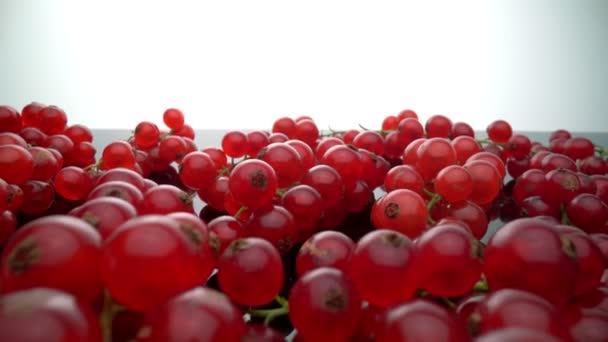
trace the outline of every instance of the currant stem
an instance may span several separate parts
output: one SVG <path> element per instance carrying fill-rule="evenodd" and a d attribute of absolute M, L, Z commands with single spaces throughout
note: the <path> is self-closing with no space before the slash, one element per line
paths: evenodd
<path fill-rule="evenodd" d="M 560 212 L 561 210 L 561 224 L 565 225 L 569 225 L 571 224 L 567 215 L 567 213 L 565 207 L 566 206 L 562 206 Z"/>
<path fill-rule="evenodd" d="M 282 306 L 272 309 L 253 309 L 249 310 L 249 314 L 256 317 L 265 317 L 264 324 L 268 325 L 276 318 L 280 316 L 287 315 L 289 312 L 289 305 L 287 300 L 281 296 L 277 296 L 275 299 L 276 302 Z"/>
<path fill-rule="evenodd" d="M 484 279 L 480 279 L 474 286 L 473 291 L 476 292 L 488 292 L 488 285 L 486 280 Z"/>
<path fill-rule="evenodd" d="M 429 213 L 429 218 L 428 216 L 429 223 L 434 224 L 435 224 L 435 220 L 430 216 L 430 213 L 432 209 L 435 205 L 438 202 L 442 199 L 441 195 L 434 193 L 433 193 L 426 189 L 424 189 L 428 194 L 432 194 L 431 197 L 430 201 L 427 204 L 427 209 Z"/>
<path fill-rule="evenodd" d="M 488 138 L 484 139 L 476 139 L 476 140 L 480 145 L 487 144 L 485 145 L 493 144 L 502 147 L 508 147 L 512 144 L 508 143 L 498 143 L 493 141 Z"/>
<path fill-rule="evenodd" d="M 595 151 L 600 154 L 601 157 L 606 157 L 604 156 L 608 155 L 608 149 L 605 148 L 601 146 L 597 145 L 595 147 Z"/>
<path fill-rule="evenodd" d="M 234 218 L 238 220 L 241 214 L 247 210 L 248 208 L 244 206 L 241 206 L 237 212 L 235 213 Z"/>
<path fill-rule="evenodd" d="M 104 295 L 103 308 L 99 318 L 102 331 L 103 341 L 106 342 L 112 342 L 112 322 L 115 314 L 123 310 L 121 306 L 115 303 L 107 290 L 105 290 Z"/>

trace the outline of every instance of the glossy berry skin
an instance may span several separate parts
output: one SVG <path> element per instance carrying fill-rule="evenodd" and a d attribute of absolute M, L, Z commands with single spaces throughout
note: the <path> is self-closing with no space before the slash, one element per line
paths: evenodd
<path fill-rule="evenodd" d="M 131 169 L 121 168 L 116 168 L 109 170 L 102 173 L 95 178 L 95 186 L 108 182 L 113 181 L 123 181 L 131 184 L 137 188 L 143 193 L 146 189 L 144 178 L 139 174 Z"/>
<path fill-rule="evenodd" d="M 363 173 L 361 158 L 358 151 L 353 148 L 346 145 L 338 145 L 332 147 L 326 151 L 320 159 L 320 163 L 330 166 L 336 170 L 340 175 L 346 190 L 354 188 L 357 181 L 362 177 Z"/>
<path fill-rule="evenodd" d="M 230 131 L 224 135 L 221 144 L 223 150 L 227 156 L 234 158 L 239 158 L 243 156 L 247 153 L 248 149 L 248 143 L 247 136 L 243 132 L 237 131 Z"/>
<path fill-rule="evenodd" d="M 336 207 L 341 199 L 344 191 L 344 186 L 340 174 L 332 167 L 325 165 L 316 165 L 308 170 L 307 174 L 302 178 L 302 183 L 310 186 L 319 192 L 321 196 L 324 209 Z"/>
<path fill-rule="evenodd" d="M 50 135 L 55 134 L 61 134 L 66 127 L 67 121 L 67 116 L 65 112 L 60 108 L 56 106 L 51 106 L 44 107 L 38 114 L 38 127 L 45 133 Z"/>
<path fill-rule="evenodd" d="M 89 193 L 88 200 L 100 197 L 113 197 L 118 198 L 127 202 L 134 206 L 137 210 L 140 207 L 144 197 L 141 191 L 133 185 L 124 181 L 109 181 L 98 185 Z"/>
<path fill-rule="evenodd" d="M 93 187 L 93 182 L 89 174 L 81 168 L 73 166 L 67 166 L 58 171 L 54 178 L 54 187 L 56 192 L 61 196 L 66 199 L 74 201 L 80 200 L 86 198 L 92 189 Z"/>
<path fill-rule="evenodd" d="M 456 154 L 458 164 L 462 165 L 473 155 L 481 151 L 481 147 L 479 143 L 473 138 L 468 136 L 459 136 L 450 141 L 450 143 L 453 147 Z"/>
<path fill-rule="evenodd" d="M 25 183 L 33 175 L 34 169 L 34 162 L 31 154 L 24 148 L 20 146 L 10 144 L 12 145 L 0 145 L 0 178 L 1 178 L 8 183 L 18 185 Z"/>
<path fill-rule="evenodd" d="M 374 225 L 377 229 L 391 229 L 402 233 L 413 239 L 421 234 L 426 227 L 428 215 L 428 211 L 425 203 L 420 195 L 410 190 L 404 189 L 398 189 L 389 193 L 375 202 L 372 208 L 371 218 Z"/>
<path fill-rule="evenodd" d="M 68 214 L 81 219 L 89 224 L 100 233 L 103 240 L 105 240 L 123 223 L 136 216 L 138 211 L 129 203 L 120 199 L 111 197 L 102 197 L 90 200 L 71 210 Z"/>
<path fill-rule="evenodd" d="M 354 137 L 353 144 L 354 146 L 360 149 L 365 149 L 375 154 L 380 156 L 384 154 L 384 139 L 379 133 L 372 131 L 362 131 Z"/>
<path fill-rule="evenodd" d="M 297 239 L 297 227 L 293 215 L 282 206 L 275 205 L 271 205 L 255 210 L 252 214 L 250 219 L 245 225 L 245 230 L 252 236 L 263 238 L 270 242 L 278 249 L 281 254 L 287 253 L 291 248 Z"/>
<path fill-rule="evenodd" d="M 416 257 L 415 247 L 408 237 L 398 232 L 387 230 L 375 230 L 362 237 L 357 243 L 351 258 L 350 272 L 349 273 L 363 300 L 368 302 L 372 305 L 380 307 L 387 307 L 412 298 L 418 286 L 415 261 Z"/>
<path fill-rule="evenodd" d="M 511 138 L 512 134 L 512 129 L 509 123 L 504 120 L 495 120 L 487 126 L 486 131 L 488 135 L 489 139 L 496 143 L 507 143 L 510 138 Z"/>
<path fill-rule="evenodd" d="M 283 265 L 280 254 L 276 248 L 266 240 L 259 238 L 251 237 L 233 241 L 224 251 L 218 260 L 218 280 L 221 291 L 237 304 L 248 306 L 260 306 L 272 302 L 281 289 L 284 279 Z"/>
<path fill-rule="evenodd" d="M 330 341 L 334 342 L 345 341 L 354 333 L 361 310 L 361 299 L 349 277 L 344 272 L 331 268 L 323 267 L 310 271 L 296 281 L 289 294 L 289 319 L 305 341 Z"/>
<path fill-rule="evenodd" d="M 272 128 L 272 132 L 275 133 L 281 133 L 285 134 L 288 138 L 293 138 L 296 132 L 296 123 L 292 118 L 286 117 L 282 117 L 274 121 Z"/>
<path fill-rule="evenodd" d="M 164 124 L 172 130 L 176 131 L 181 129 L 184 125 L 185 120 L 184 115 L 179 109 L 173 108 L 169 108 L 163 112 L 163 120 Z"/>
<path fill-rule="evenodd" d="M 415 242 L 417 253 L 418 282 L 420 287 L 424 289 L 432 295 L 440 297 L 453 297 L 465 295 L 471 290 L 480 277 L 482 269 L 481 245 L 469 232 L 456 225 L 447 224 L 436 226 L 422 234 Z"/>
<path fill-rule="evenodd" d="M 81 302 L 75 297 L 67 293 L 53 289 L 38 287 L 11 293 L 0 297 L 0 341 L 31 341 L 76 342 L 84 341 L 101 342 L 102 337 L 97 318 L 89 306 Z"/>
<path fill-rule="evenodd" d="M 30 181 L 25 182 L 21 187 L 23 194 L 23 201 L 19 209 L 21 213 L 35 217 L 44 214 L 51 206 L 55 200 L 55 193 L 52 186 L 48 183 L 39 181 Z"/>
<path fill-rule="evenodd" d="M 473 178 L 467 169 L 458 165 L 453 165 L 443 168 L 437 175 L 434 186 L 435 192 L 443 197 L 442 198 L 451 203 L 467 200 L 473 191 Z"/>
<path fill-rule="evenodd" d="M 160 131 L 156 124 L 150 122 L 144 121 L 139 123 L 138 123 L 134 131 L 134 140 L 135 146 L 141 149 L 145 150 L 153 147 L 158 144 L 160 137 Z"/>
<path fill-rule="evenodd" d="M 423 190 L 425 185 L 424 180 L 417 170 L 413 167 L 409 165 L 397 165 L 389 170 L 384 179 L 384 185 L 385 191 L 390 192 L 397 189 L 409 189 L 421 195 L 423 194 Z"/>
<path fill-rule="evenodd" d="M 269 164 L 275 171 L 278 181 L 278 186 L 281 188 L 292 186 L 296 182 L 300 180 L 304 174 L 305 170 L 303 168 L 302 161 L 297 151 L 292 147 L 285 143 L 273 143 L 262 148 L 257 155 L 257 158 L 262 160 Z"/>
<path fill-rule="evenodd" d="M 47 182 L 56 174 L 59 169 L 57 160 L 51 152 L 45 148 L 35 146 L 28 149 L 32 157 L 34 164 L 34 169 L 32 175 L 30 179 L 42 181 Z"/>
<path fill-rule="evenodd" d="M 323 212 L 323 201 L 319 192 L 313 188 L 307 185 L 298 185 L 291 188 L 281 196 L 281 203 L 293 216 L 297 226 L 298 236 L 299 241 L 305 240 L 317 230 L 318 223 Z"/>
<path fill-rule="evenodd" d="M 425 124 L 425 129 L 429 138 L 433 138 L 437 137 L 442 138 L 448 138 L 452 128 L 452 123 L 450 119 L 443 115 L 433 115 L 433 116 L 429 117 Z"/>
<path fill-rule="evenodd" d="M 439 171 L 446 167 L 457 163 L 457 158 L 455 150 L 447 139 L 441 138 L 431 138 L 423 142 L 417 150 L 417 155 L 416 168 L 422 177 L 427 181 L 434 179 Z"/>
<path fill-rule="evenodd" d="M 578 271 L 575 248 L 571 241 L 559 235 L 550 222 L 533 218 L 524 218 L 512 221 L 506 224 L 491 237 L 484 252 L 484 270 L 490 290 L 496 290 L 504 288 L 511 288 L 529 291 L 545 298 L 557 305 L 561 305 L 569 299 L 573 292 Z"/>
<path fill-rule="evenodd" d="M 15 108 L 5 105 L 0 105 L 0 127 L 2 127 L 2 131 L 9 132 L 17 133 L 21 130 L 22 126 L 22 121 L 21 117 L 19 113 Z"/>
<path fill-rule="evenodd" d="M 482 205 L 490 203 L 497 197 L 501 187 L 502 179 L 497 169 L 493 165 L 488 162 L 480 160 L 469 160 L 464 167 L 469 173 L 471 175 L 472 183 L 472 191 L 470 195 L 470 200 L 478 204 Z"/>
<path fill-rule="evenodd" d="M 240 342 L 246 330 L 246 326 L 239 309 L 221 292 L 206 287 L 197 287 L 176 296 L 147 312 L 137 335 L 137 342 L 199 341 L 215 341 Z"/>
<path fill-rule="evenodd" d="M 189 194 L 173 185 L 163 184 L 152 188 L 146 191 L 139 209 L 139 214 L 157 214 L 162 215 L 177 212 L 194 213 L 192 198 Z"/>
<path fill-rule="evenodd" d="M 104 169 L 110 169 L 118 167 L 122 167 L 130 169 L 134 169 L 133 168 L 136 162 L 134 153 L 131 146 L 125 141 L 116 141 L 107 145 L 103 150 L 102 155 L 102 159 L 103 163 L 102 165 Z"/>
<path fill-rule="evenodd" d="M 323 231 L 311 236 L 301 247 L 296 258 L 296 270 L 299 276 L 301 276 L 310 270 L 322 267 L 331 267 L 339 269 L 345 272 L 349 271 L 350 260 L 356 244 L 346 235 L 340 232 L 334 231 Z"/>
<path fill-rule="evenodd" d="M 566 212 L 569 220 L 576 226 L 588 233 L 601 233 L 604 225 L 608 220 L 608 205 L 602 201 L 599 197 L 593 194 L 582 193 L 573 198 L 566 206 Z"/>
<path fill-rule="evenodd" d="M 187 153 L 187 155 L 181 161 L 179 169 L 179 175 L 182 183 L 190 189 L 197 190 L 208 186 L 215 180 L 217 173 L 216 167 L 213 161 L 206 153 L 198 151 Z"/>
<path fill-rule="evenodd" d="M 46 287 L 58 289 L 72 294 L 86 301 L 91 302 L 101 294 L 102 284 L 99 266 L 101 255 L 102 240 L 99 234 L 85 222 L 73 217 L 62 215 L 51 215 L 30 222 L 19 229 L 8 242 L 3 250 L 0 268 L 0 277 L 1 291 L 5 293 L 35 287 Z"/>
<path fill-rule="evenodd" d="M 210 236 L 220 245 L 216 247 L 216 254 L 221 255 L 226 248 L 235 240 L 246 237 L 247 233 L 244 228 L 241 222 L 229 215 L 223 215 L 213 219 L 207 224 Z"/>
<path fill-rule="evenodd" d="M 17 219 L 14 213 L 8 210 L 4 210 L 0 215 L 0 249 L 5 244 L 15 231 L 17 227 Z"/>
<path fill-rule="evenodd" d="M 379 342 L 402 341 L 447 341 L 462 342 L 469 341 L 469 337 L 462 323 L 455 314 L 442 307 L 437 304 L 421 299 L 417 299 L 412 301 L 401 304 L 390 309 L 385 313 L 384 319 L 378 325 L 376 331 L 376 337 L 375 341 Z"/>
<path fill-rule="evenodd" d="M 561 225 L 557 225 L 555 228 L 557 232 L 571 241 L 575 248 L 577 255 L 577 260 L 579 272 L 575 283 L 574 294 L 578 296 L 588 293 L 599 286 L 601 281 L 602 275 L 606 267 L 603 254 L 599 247 L 595 244 L 590 236 L 580 229 L 571 226 Z"/>
<path fill-rule="evenodd" d="M 261 160 L 254 159 L 250 159 L 241 162 L 233 168 L 230 174 L 228 183 L 230 191 L 235 200 L 242 205 L 250 209 L 256 209 L 271 203 L 278 185 L 278 181 L 276 173 L 269 164 Z"/>
<path fill-rule="evenodd" d="M 570 336 L 561 313 L 555 306 L 545 299 L 539 296 L 529 292 L 515 289 L 501 289 L 487 295 L 480 303 L 477 307 L 475 312 L 469 319 L 469 324 L 472 329 L 482 334 L 495 330 L 514 327 L 530 329 L 541 332 L 562 340 L 566 341 L 570 340 Z"/>
<path fill-rule="evenodd" d="M 508 328 L 489 331 L 488 333 L 482 335 L 475 339 L 476 342 L 551 342 L 559 342 L 563 340 L 535 330 L 515 327 L 513 328 Z"/>
<path fill-rule="evenodd" d="M 247 325 L 247 329 L 242 341 L 251 342 L 285 342 L 285 337 L 281 333 L 274 329 L 268 326 L 261 324 L 255 324 L 249 323 Z"/>
<path fill-rule="evenodd" d="M 201 253 L 200 242 L 203 238 L 200 233 L 195 230 L 182 230 L 176 221 L 167 217 L 158 215 L 144 215 L 128 221 L 120 226 L 105 242 L 101 266 L 104 283 L 112 296 L 117 302 L 135 311 L 146 311 L 185 290 L 205 282 L 206 277 L 201 266 Z"/>

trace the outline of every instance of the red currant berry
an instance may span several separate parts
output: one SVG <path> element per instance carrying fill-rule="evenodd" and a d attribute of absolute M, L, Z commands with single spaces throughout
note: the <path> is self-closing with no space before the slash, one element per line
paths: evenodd
<path fill-rule="evenodd" d="M 389 193 L 375 202 L 372 208 L 371 216 L 373 225 L 379 229 L 391 229 L 402 233 L 411 238 L 418 237 L 427 226 L 428 212 L 425 202 L 420 195 L 410 190 L 404 189 L 398 189 Z"/>
<path fill-rule="evenodd" d="M 168 128 L 175 131 L 182 129 L 184 125 L 185 120 L 184 115 L 179 109 L 169 108 L 163 114 L 163 121 Z"/>
<path fill-rule="evenodd" d="M 351 256 L 355 247 L 354 243 L 349 237 L 342 233 L 335 231 L 325 231 L 317 233 L 309 238 L 301 247 L 296 258 L 296 269 L 299 277 L 311 270 L 321 267 L 331 267 L 339 269 L 348 273 Z"/>
<path fill-rule="evenodd" d="M 278 186 L 277 176 L 273 168 L 267 163 L 261 160 L 254 159 L 250 159 L 241 162 L 234 167 L 230 174 L 228 183 L 230 192 L 236 201 L 242 205 L 250 209 L 256 209 L 271 203 Z"/>

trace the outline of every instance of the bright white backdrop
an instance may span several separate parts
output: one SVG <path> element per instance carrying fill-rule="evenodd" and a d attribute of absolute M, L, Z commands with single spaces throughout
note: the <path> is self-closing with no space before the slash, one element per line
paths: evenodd
<path fill-rule="evenodd" d="M 434 113 L 446 114 L 454 120 L 465 120 L 479 130 L 496 118 L 508 119 L 518 130 L 550 130 L 562 127 L 580 131 L 608 132 L 608 0 L 357 1 L 272 1 L 258 0 L 236 1 L 60 1 L 0 0 L 0 103 L 20 107 L 34 100 L 64 107 L 71 120 L 97 128 L 133 127 L 140 119 L 159 122 L 163 109 L 174 106 L 184 110 L 188 122 L 197 128 L 268 128 L 279 115 L 312 115 L 321 127 L 354 127 L 357 123 L 378 128 L 383 117 L 408 107 L 417 111 L 423 119 Z"/>

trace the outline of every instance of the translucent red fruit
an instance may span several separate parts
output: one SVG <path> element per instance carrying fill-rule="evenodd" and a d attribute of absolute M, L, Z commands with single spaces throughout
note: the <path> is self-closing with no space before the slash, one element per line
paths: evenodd
<path fill-rule="evenodd" d="M 249 220 L 245 225 L 246 231 L 253 236 L 259 237 L 268 240 L 278 249 L 281 254 L 287 253 L 291 248 L 297 239 L 297 227 L 293 215 L 282 206 L 274 205 L 270 205 L 265 207 L 256 209 L 252 214 Z"/>
<path fill-rule="evenodd" d="M 603 227 L 608 219 L 608 205 L 602 201 L 599 197 L 593 194 L 588 194 L 584 193 L 576 196 L 566 205 L 566 213 L 571 223 L 589 233 L 598 233 L 602 232 Z"/>
<path fill-rule="evenodd" d="M 431 138 L 422 143 L 417 150 L 417 154 L 416 169 L 426 181 L 432 180 L 437 174 L 441 170 L 445 167 L 457 164 L 457 158 L 456 153 L 449 140 L 442 138 Z"/>
<path fill-rule="evenodd" d="M 102 284 L 99 266 L 101 255 L 102 240 L 98 232 L 85 222 L 70 216 L 56 215 L 41 218 L 30 222 L 19 229 L 12 237 L 3 250 L 0 268 L 0 277 L 1 291 L 5 293 L 35 287 L 47 287 L 63 290 L 92 303 L 101 294 Z"/>
<path fill-rule="evenodd" d="M 409 165 L 397 165 L 389 170 L 384 179 L 384 187 L 387 192 L 390 192 L 397 189 L 409 189 L 421 195 L 423 194 L 424 185 L 424 181 L 422 177 L 415 168 Z"/>
<path fill-rule="evenodd" d="M 146 187 L 144 178 L 138 173 L 130 169 L 122 168 L 115 168 L 110 170 L 105 171 L 97 176 L 95 179 L 95 186 L 108 182 L 113 181 L 123 181 L 131 184 L 141 191 L 142 193 L 146 191 Z"/>
<path fill-rule="evenodd" d="M 329 341 L 333 342 L 342 341 L 347 341 L 354 332 L 361 312 L 361 299 L 349 277 L 342 271 L 327 267 L 323 267 L 311 271 L 299 278 L 292 288 L 289 295 L 289 319 L 305 341 Z"/>
<path fill-rule="evenodd" d="M 418 285 L 416 271 L 416 255 L 415 246 L 408 237 L 398 232 L 387 230 L 375 230 L 365 235 L 359 240 L 351 257 L 350 269 L 349 273 L 363 300 L 375 306 L 386 307 L 411 299 L 414 295 Z"/>
<path fill-rule="evenodd" d="M 120 167 L 128 168 L 129 169 L 133 169 L 136 163 L 135 156 L 133 149 L 126 141 L 116 141 L 109 144 L 103 149 L 102 156 L 102 163 L 103 169 L 110 169 Z"/>
<path fill-rule="evenodd" d="M 558 342 L 563 340 L 535 330 L 515 327 L 513 328 L 509 328 L 494 330 L 482 335 L 475 339 L 476 342 L 498 342 L 496 341 L 505 342 Z"/>
<path fill-rule="evenodd" d="M 467 200 L 473 191 L 473 179 L 467 168 L 457 165 L 453 165 L 443 168 L 437 175 L 434 185 L 435 192 L 443 197 L 442 198 L 451 203 Z"/>
<path fill-rule="evenodd" d="M 137 215 L 136 209 L 129 203 L 120 199 L 111 197 L 101 197 L 87 201 L 81 205 L 71 210 L 68 214 L 79 218 L 88 223 L 100 233 L 102 239 L 106 239 L 123 223 Z"/>
<path fill-rule="evenodd" d="M 425 128 L 427 135 L 427 137 L 432 138 L 436 137 L 443 138 L 448 138 L 452 128 L 452 123 L 450 119 L 443 115 L 434 115 L 429 117 L 425 124 Z"/>
<path fill-rule="evenodd" d="M 333 168 L 339 173 L 346 190 L 354 188 L 358 180 L 362 178 L 363 172 L 361 158 L 358 151 L 353 148 L 346 145 L 338 145 L 332 147 L 326 151 L 320 159 L 320 162 Z"/>
<path fill-rule="evenodd" d="M 498 195 L 502 184 L 502 179 L 497 169 L 491 163 L 481 160 L 469 160 L 464 167 L 469 173 L 471 175 L 472 183 L 472 191 L 470 195 L 470 200 L 480 205 L 491 203 Z"/>
<path fill-rule="evenodd" d="M 222 143 L 222 148 L 226 155 L 233 158 L 239 158 L 245 155 L 249 149 L 248 144 L 247 136 L 243 132 L 237 131 L 230 131 L 223 136 Z"/>
<path fill-rule="evenodd" d="M 135 311 L 146 311 L 160 304 L 183 291 L 204 283 L 208 276 L 202 266 L 201 249 L 202 234 L 197 229 L 183 229 L 176 220 L 161 215 L 144 215 L 130 220 L 121 225 L 105 242 L 101 264 L 102 274 L 105 286 L 116 301 Z"/>
<path fill-rule="evenodd" d="M 590 236 L 580 229 L 570 226 L 558 225 L 554 227 L 560 234 L 570 240 L 573 244 L 577 254 L 578 270 L 574 291 L 574 295 L 582 295 L 591 291 L 599 286 L 605 267 L 604 257 L 599 247 L 595 244 Z"/>
<path fill-rule="evenodd" d="M 486 127 L 486 131 L 488 135 L 489 139 L 496 143 L 507 143 L 509 139 L 512 135 L 512 129 L 509 123 L 503 120 L 495 120 Z"/>
<path fill-rule="evenodd" d="M 171 129 L 176 131 L 181 129 L 184 125 L 185 119 L 183 113 L 178 109 L 174 108 L 170 108 L 165 110 L 163 114 L 163 121 L 167 127 Z"/>
<path fill-rule="evenodd" d="M 2 127 L 2 131 L 9 132 L 17 133 L 21 130 L 22 126 L 22 119 L 18 111 L 14 108 L 3 104 L 0 108 L 0 127 Z"/>
<path fill-rule="evenodd" d="M 333 208 L 337 206 L 342 197 L 344 190 L 344 186 L 340 174 L 332 167 L 325 165 L 316 165 L 308 170 L 302 179 L 302 183 L 310 186 L 319 192 L 321 196 L 324 208 Z"/>
<path fill-rule="evenodd" d="M 218 280 L 221 291 L 236 303 L 248 306 L 260 306 L 272 302 L 282 288 L 284 277 L 284 271 L 280 253 L 269 241 L 260 238 L 250 237 L 233 241 L 224 251 L 218 259 Z"/>
<path fill-rule="evenodd" d="M 372 207 L 371 218 L 375 227 L 379 229 L 391 229 L 402 233 L 411 238 L 415 238 L 422 233 L 427 226 L 428 212 L 425 202 L 420 195 L 410 190 L 404 189 L 398 189 L 389 193 L 385 196 L 377 200 Z"/>
<path fill-rule="evenodd" d="M 306 239 L 316 231 L 323 212 L 323 201 L 319 192 L 310 186 L 302 184 L 291 188 L 285 192 L 281 198 L 281 203 L 293 216 L 297 226 L 298 236 L 298 240 L 302 241 Z"/>
<path fill-rule="evenodd" d="M 476 308 L 475 312 L 469 319 L 468 324 L 473 331 L 477 331 L 482 334 L 495 330 L 514 327 L 530 329 L 541 332 L 562 340 L 570 340 L 568 331 L 563 318 L 561 314 L 554 305 L 542 297 L 529 292 L 515 289 L 501 289 L 487 295 Z"/>
<path fill-rule="evenodd" d="M 221 292 L 209 288 L 197 287 L 176 296 L 147 312 L 137 335 L 137 341 L 144 342 L 191 341 L 197 340 L 206 341 L 220 341 L 235 342 L 240 341 L 246 330 L 246 326 L 239 309 Z"/>
<path fill-rule="evenodd" d="M 67 166 L 58 171 L 54 178 L 54 187 L 56 192 L 63 198 L 74 201 L 81 200 L 88 196 L 93 187 L 93 181 L 90 175 L 82 168 L 73 166 Z"/>
<path fill-rule="evenodd" d="M 581 159 L 581 160 L 594 155 L 595 151 L 595 146 L 591 140 L 585 137 L 573 137 L 566 140 L 564 144 L 564 148 L 563 153 L 567 156 L 574 160 Z"/>
<path fill-rule="evenodd" d="M 311 236 L 301 247 L 296 258 L 296 270 L 299 276 L 301 276 L 310 270 L 322 267 L 333 267 L 348 272 L 351 256 L 355 247 L 355 243 L 346 235 L 340 232 L 334 231 L 323 231 Z"/>
<path fill-rule="evenodd" d="M 214 162 L 205 152 L 195 151 L 187 154 L 181 161 L 179 169 L 179 175 L 181 180 L 184 185 L 191 189 L 196 190 L 209 186 L 215 179 L 217 175 L 217 170 Z"/>
<path fill-rule="evenodd" d="M 145 150 L 153 147 L 157 145 L 159 141 L 160 137 L 160 131 L 157 125 L 151 122 L 144 121 L 139 123 L 138 123 L 134 131 L 134 138 L 135 146 Z"/>
<path fill-rule="evenodd" d="M 262 160 L 269 164 L 274 170 L 277 176 L 278 182 L 278 186 L 282 188 L 291 186 L 296 182 L 300 181 L 305 172 L 300 156 L 296 150 L 296 149 L 285 143 L 273 143 L 261 149 L 257 155 L 258 159 Z"/>
<path fill-rule="evenodd" d="M 162 215 L 177 212 L 194 213 L 192 196 L 174 185 L 163 184 L 152 188 L 146 191 L 139 209 L 139 214 L 158 214 Z"/>
<path fill-rule="evenodd" d="M 455 314 L 440 306 L 432 302 L 420 299 L 417 299 L 412 301 L 401 304 L 390 309 L 384 314 L 384 318 L 378 325 L 376 331 L 376 337 L 375 341 L 380 342 L 407 341 L 445 341 L 464 342 L 470 340 L 463 324 Z"/>
<path fill-rule="evenodd" d="M 31 178 L 34 171 L 34 162 L 31 154 L 24 148 L 20 146 L 10 144 L 12 145 L 0 145 L 0 178 L 11 184 L 21 185 Z"/>
<path fill-rule="evenodd" d="M 216 248 L 216 254 L 221 255 L 223 252 L 234 240 L 246 237 L 247 233 L 244 228 L 241 222 L 229 215 L 222 215 L 211 220 L 208 224 L 209 235 L 220 245 Z"/>
<path fill-rule="evenodd" d="M 415 242 L 417 253 L 418 285 L 432 295 L 440 297 L 453 297 L 465 295 L 470 291 L 481 276 L 482 266 L 482 246 L 468 231 L 456 225 L 438 225 L 423 233 Z"/>
<path fill-rule="evenodd" d="M 87 304 L 79 302 L 77 298 L 67 293 L 53 289 L 39 287 L 15 292 L 0 297 L 0 341 L 52 341 L 75 342 L 83 341 L 102 342 L 102 336 L 96 315 Z"/>
<path fill-rule="evenodd" d="M 531 218 L 522 218 L 507 223 L 490 238 L 484 253 L 484 271 L 490 290 L 496 290 L 504 288 L 512 288 L 526 290 L 541 296 L 558 305 L 562 304 L 568 301 L 573 292 L 578 272 L 576 251 L 572 242 L 558 233 L 553 227 L 553 224 L 541 219 Z"/>
<path fill-rule="evenodd" d="M 261 160 L 254 159 L 250 159 L 241 162 L 232 169 L 229 179 L 229 188 L 232 195 L 236 201 L 247 208 L 254 209 L 270 204 L 278 186 L 277 176 L 273 168 L 267 163 Z"/>

